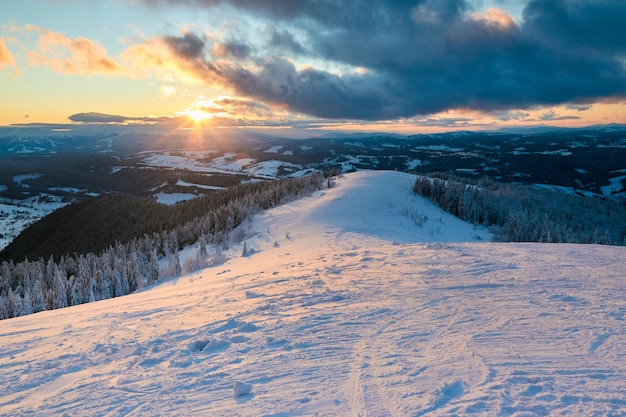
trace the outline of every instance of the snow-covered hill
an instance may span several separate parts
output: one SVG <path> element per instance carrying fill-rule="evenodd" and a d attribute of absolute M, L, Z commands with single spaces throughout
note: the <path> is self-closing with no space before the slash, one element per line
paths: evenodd
<path fill-rule="evenodd" d="M 489 243 L 490 235 L 447 214 L 410 192 L 414 176 L 395 172 L 360 172 L 344 175 L 334 188 L 264 213 L 245 227 L 252 237 L 231 250 L 227 262 L 129 296 L 0 322 L 0 415 L 145 416 L 308 416 L 589 415 L 625 415 L 626 335 L 625 247 Z"/>

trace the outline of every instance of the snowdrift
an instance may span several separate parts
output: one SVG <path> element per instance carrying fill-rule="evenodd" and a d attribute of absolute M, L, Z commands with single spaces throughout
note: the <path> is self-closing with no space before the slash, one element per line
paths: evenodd
<path fill-rule="evenodd" d="M 450 216 L 410 192 L 414 176 L 395 172 L 359 172 L 343 176 L 335 187 L 264 213 L 245 227 L 250 238 L 232 249 L 227 262 L 128 296 L 0 322 L 0 415 L 147 416 L 367 416 L 521 415 L 602 415 L 623 413 L 626 409 L 624 396 L 626 336 L 626 296 L 623 267 L 626 248 L 577 245 L 491 243 L 489 233 Z"/>

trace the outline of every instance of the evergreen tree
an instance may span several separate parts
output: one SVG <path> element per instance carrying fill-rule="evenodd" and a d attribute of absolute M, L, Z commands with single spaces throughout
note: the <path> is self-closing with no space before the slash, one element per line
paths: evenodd
<path fill-rule="evenodd" d="M 89 282 L 89 295 L 88 302 L 94 302 L 101 298 L 96 296 L 96 289 L 97 285 L 95 280 L 91 279 Z"/>
<path fill-rule="evenodd" d="M 57 271 L 55 275 L 53 286 L 51 290 L 52 294 L 53 302 L 53 308 L 57 309 L 59 308 L 63 308 L 68 306 L 67 294 L 66 281 L 65 277 L 63 277 L 61 272 Z"/>
<path fill-rule="evenodd" d="M 20 315 L 28 315 L 34 313 L 33 309 L 32 298 L 30 292 L 29 288 L 25 289 L 24 294 L 22 305 L 22 314 Z"/>
<path fill-rule="evenodd" d="M 159 278 L 160 272 L 160 268 L 157 253 L 155 248 L 150 253 L 147 281 L 150 283 L 157 281 Z"/>
<path fill-rule="evenodd" d="M 82 296 L 83 289 L 80 281 L 76 277 L 72 275 L 68 281 L 69 292 L 68 303 L 70 306 L 79 305 L 83 303 L 83 294 Z"/>
<path fill-rule="evenodd" d="M 9 317 L 18 317 L 22 315 L 22 300 L 20 295 L 15 292 L 11 289 L 9 289 L 8 296 L 8 305 Z"/>
<path fill-rule="evenodd" d="M 10 318 L 9 313 L 7 298 L 3 293 L 0 297 L 0 320 Z"/>
<path fill-rule="evenodd" d="M 46 310 L 46 305 L 44 293 L 41 283 L 41 279 L 37 279 L 34 284 L 32 291 L 32 302 L 33 312 L 38 312 Z"/>
<path fill-rule="evenodd" d="M 168 260 L 168 265 L 164 271 L 163 278 L 168 278 L 177 277 L 181 275 L 181 268 L 179 255 L 178 251 L 171 255 Z"/>

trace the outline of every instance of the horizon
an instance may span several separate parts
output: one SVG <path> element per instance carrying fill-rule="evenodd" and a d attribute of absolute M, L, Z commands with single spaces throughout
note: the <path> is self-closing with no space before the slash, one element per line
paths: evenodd
<path fill-rule="evenodd" d="M 379 136 L 401 137 L 424 136 L 470 132 L 476 134 L 527 134 L 546 133 L 567 130 L 618 129 L 626 129 L 626 124 L 618 123 L 599 124 L 580 126 L 566 126 L 543 124 L 539 124 L 527 126 L 521 125 L 512 125 L 479 129 L 446 129 L 426 130 L 418 132 L 406 132 L 362 130 L 304 129 L 290 128 L 259 128 L 254 126 L 244 127 L 212 127 L 206 126 L 196 127 L 172 125 L 148 124 L 90 123 L 73 124 L 69 123 L 18 123 L 4 126 L 0 125 L 0 136 L 5 131 L 10 131 L 14 135 L 17 130 L 23 130 L 32 134 L 36 131 L 53 136 L 58 135 L 68 136 L 95 132 L 110 134 L 133 134 L 164 135 L 170 137 L 182 136 L 205 137 L 213 137 L 218 136 L 226 138 L 230 136 L 245 135 L 257 135 L 270 138 L 295 140 L 344 138 L 355 137 L 363 138 Z"/>
<path fill-rule="evenodd" d="M 310 0 L 295 6 L 283 1 L 268 3 L 216 0 L 136 0 L 130 3 L 113 0 L 96 2 L 29 0 L 5 5 L 5 19 L 0 21 L 0 79 L 4 91 L 0 99 L 0 127 L 23 127 L 52 124 L 73 128 L 87 125 L 150 126 L 165 129 L 238 129 L 295 138 L 313 137 L 330 133 L 384 132 L 405 135 L 459 131 L 496 131 L 500 129 L 541 127 L 570 128 L 626 123 L 626 41 L 616 34 L 626 16 L 626 5 L 608 1 L 536 1 L 493 0 L 417 1 L 410 5 L 381 3 L 374 7 L 361 2 L 332 3 Z"/>

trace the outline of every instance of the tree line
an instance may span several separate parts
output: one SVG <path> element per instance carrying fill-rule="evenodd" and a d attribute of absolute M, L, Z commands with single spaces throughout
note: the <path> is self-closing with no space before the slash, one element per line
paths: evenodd
<path fill-rule="evenodd" d="M 483 178 L 476 182 L 448 174 L 437 174 L 432 177 L 418 176 L 414 184 L 413 192 L 426 197 L 446 211 L 468 222 L 489 227 L 496 239 L 502 241 L 626 245 L 626 207 L 618 202 L 596 198 L 586 197 L 560 191 L 519 184 L 501 183 L 488 178 Z"/>
<path fill-rule="evenodd" d="M 134 237 L 124 243 L 116 242 L 98 252 L 64 254 L 55 260 L 54 256 L 40 257 L 33 261 L 26 259 L 19 262 L 3 261 L 0 267 L 0 319 L 8 318 L 126 295 L 162 279 L 180 275 L 185 267 L 187 272 L 218 262 L 223 259 L 222 251 L 229 246 L 229 232 L 258 212 L 296 199 L 332 184 L 330 179 L 318 172 L 304 177 L 250 183 L 234 187 L 175 206 L 166 219 L 159 217 L 159 230 Z M 197 243 L 199 247 L 196 259 L 181 267 L 179 253 L 182 248 Z"/>

